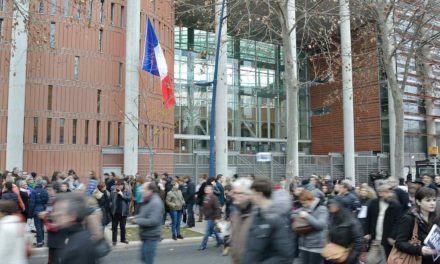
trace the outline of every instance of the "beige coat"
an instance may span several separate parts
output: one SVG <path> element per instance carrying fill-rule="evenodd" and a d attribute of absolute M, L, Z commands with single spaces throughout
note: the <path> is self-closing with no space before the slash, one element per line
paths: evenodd
<path fill-rule="evenodd" d="M 241 259 L 244 255 L 246 249 L 247 239 L 250 227 L 252 223 L 252 209 L 249 209 L 249 211 L 245 213 L 235 212 L 231 217 L 231 227 L 232 225 L 231 234 L 231 238 L 230 248 L 231 256 L 233 264 L 239 264 Z"/>
<path fill-rule="evenodd" d="M 173 190 L 169 192 L 168 191 L 166 198 L 166 203 L 168 207 L 172 210 L 183 210 L 185 203 L 183 196 L 180 190 Z"/>

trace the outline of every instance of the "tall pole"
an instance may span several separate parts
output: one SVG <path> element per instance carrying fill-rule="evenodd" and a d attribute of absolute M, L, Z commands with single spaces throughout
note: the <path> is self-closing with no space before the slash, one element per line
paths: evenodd
<path fill-rule="evenodd" d="M 140 47 L 139 43 L 140 35 L 140 0 L 127 0 L 127 14 L 126 37 L 126 67 L 125 90 L 125 108 L 124 141 L 124 175 L 135 175 L 138 171 L 138 134 L 139 112 L 138 108 L 139 104 L 138 98 L 139 96 L 139 55 Z"/>
<path fill-rule="evenodd" d="M 351 181 L 355 185 L 355 158 L 354 125 L 353 102 L 353 93 L 352 70 L 351 32 L 349 0 L 340 0 L 340 11 L 341 23 L 340 27 L 341 33 L 341 46 L 342 68 L 343 92 L 343 111 L 344 133 L 344 156 L 345 178 Z"/>
<path fill-rule="evenodd" d="M 11 51 L 9 75 L 8 106 L 7 136 L 6 157 L 6 169 L 11 170 L 15 167 L 23 170 L 23 148 L 25 105 L 26 68 L 27 60 L 28 38 L 26 26 L 26 19 L 25 15 L 29 14 L 29 0 L 15 0 L 16 7 L 13 12 L 12 40 Z"/>
<path fill-rule="evenodd" d="M 219 115 L 216 114 L 216 105 L 218 102 L 223 104 L 223 100 L 227 100 L 227 96 L 217 101 L 217 86 L 221 89 L 219 97 L 223 97 L 225 90 L 227 91 L 227 87 L 222 86 L 226 80 L 226 76 L 225 74 L 227 65 L 225 64 L 220 67 L 222 71 L 220 71 L 221 75 L 220 80 L 218 82 L 219 64 L 224 62 L 227 58 L 226 48 L 225 48 L 222 56 L 220 56 L 221 50 L 221 46 L 226 45 L 227 41 L 222 45 L 222 40 L 227 39 L 227 35 L 225 31 L 223 31 L 224 14 L 225 10 L 225 0 L 218 0 L 217 4 L 221 4 L 221 9 L 219 13 L 216 4 L 216 12 L 219 16 L 217 27 L 216 26 L 217 40 L 216 55 L 215 60 L 213 81 L 212 100 L 211 111 L 210 134 L 210 144 L 209 177 L 215 177 L 216 173 L 215 165 L 218 164 L 224 169 L 224 155 L 226 155 L 226 171 L 227 169 L 227 119 L 226 122 L 226 132 L 223 136 L 223 123 L 223 118 L 221 115 L 227 116 L 227 111 L 222 112 L 224 106 L 222 104 L 219 109 Z M 218 141 L 226 142 L 225 146 L 219 146 L 220 142 L 215 144 L 215 132 L 220 134 L 216 134 Z M 216 159 L 220 159 L 217 163 L 214 158 L 215 156 L 214 147 L 218 147 Z M 220 129 L 216 129 L 216 118 L 220 118 L 219 123 Z M 226 152 L 224 152 L 224 147 L 226 148 Z M 220 61 L 220 57 L 222 57 L 222 61 Z M 223 38 L 222 35 L 226 35 Z"/>
<path fill-rule="evenodd" d="M 287 77 L 294 81 L 292 85 L 297 87 L 286 87 L 287 107 L 287 136 L 288 144 L 290 143 L 291 148 L 287 147 L 287 159 L 290 169 L 285 173 L 290 182 L 295 176 L 299 176 L 299 155 L 298 142 L 299 136 L 298 121 L 298 81 L 297 58 L 296 26 L 290 33 L 290 40 L 292 65 L 293 69 L 291 75 Z M 288 0 L 288 30 L 292 29 L 296 23 L 296 4 L 295 0 Z"/>

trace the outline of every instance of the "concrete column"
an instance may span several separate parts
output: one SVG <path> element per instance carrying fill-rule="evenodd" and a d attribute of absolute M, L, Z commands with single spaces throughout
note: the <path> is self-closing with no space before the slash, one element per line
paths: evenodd
<path fill-rule="evenodd" d="M 234 132 L 233 136 L 236 137 L 241 137 L 241 117 L 240 94 L 240 83 L 241 85 L 240 78 L 240 43 L 239 39 L 235 39 L 234 42 L 234 57 L 236 61 L 234 64 L 234 84 L 235 88 L 234 93 Z M 240 152 L 241 150 L 241 141 L 238 141 L 234 142 L 235 147 L 234 150 Z"/>
<path fill-rule="evenodd" d="M 201 115 L 198 113 L 200 109 L 194 105 L 194 92 L 198 87 L 194 87 L 194 52 L 193 54 L 194 46 L 194 28 L 188 28 L 187 59 L 187 110 L 188 126 L 186 131 L 188 135 L 195 135 L 195 127 L 196 123 L 195 117 Z M 188 154 L 193 152 L 194 140 L 192 139 L 187 139 L 186 142 Z"/>
<path fill-rule="evenodd" d="M 216 174 L 220 174 L 227 175 L 228 169 L 228 145 L 227 134 L 228 130 L 227 109 L 228 96 L 227 77 L 227 20 L 224 18 L 222 28 L 219 58 L 217 86 L 216 105 L 216 112 L 215 117 L 216 121 L 215 128 L 215 143 L 216 159 L 215 157 L 216 165 Z M 217 24 L 216 27 L 216 35 L 219 35 L 219 24 L 221 12 L 222 0 L 217 0 L 216 9 L 215 11 Z M 224 17 L 227 17 L 227 9 L 225 5 Z"/>
<path fill-rule="evenodd" d="M 343 110 L 344 132 L 344 156 L 345 178 L 352 181 L 354 186 L 355 180 L 355 160 L 354 125 L 353 102 L 352 64 L 351 35 L 349 0 L 340 0 L 341 34 L 341 46 L 342 68 L 343 94 Z"/>
<path fill-rule="evenodd" d="M 8 104 L 7 138 L 6 155 L 6 169 L 11 170 L 15 167 L 23 170 L 23 149 L 25 105 L 26 68 L 27 60 L 28 38 L 26 26 L 26 19 L 24 15 L 29 13 L 29 0 L 17 0 L 16 3 L 17 7 L 13 10 L 13 18 L 11 54 L 10 60 L 9 79 Z"/>
<path fill-rule="evenodd" d="M 124 142 L 124 175 L 135 175 L 138 170 L 138 134 L 139 112 L 139 62 L 139 55 L 140 47 L 139 43 L 140 35 L 140 0 L 127 0 L 127 14 L 126 37 L 126 67 L 125 90 L 125 109 Z"/>

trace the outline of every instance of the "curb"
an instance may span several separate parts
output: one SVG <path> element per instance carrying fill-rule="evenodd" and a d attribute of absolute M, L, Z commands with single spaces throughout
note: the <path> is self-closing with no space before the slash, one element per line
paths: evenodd
<path fill-rule="evenodd" d="M 199 236 L 197 237 L 189 237 L 182 240 L 174 241 L 176 240 L 170 239 L 163 239 L 159 244 L 169 245 L 173 244 L 177 245 L 181 244 L 190 243 L 203 240 L 203 236 Z M 131 241 L 130 244 L 116 244 L 118 245 L 112 247 L 112 252 L 116 252 L 135 247 L 142 245 L 142 241 Z M 42 248 L 32 248 L 32 257 L 40 257 L 47 256 L 48 254 L 48 250 L 47 246 Z"/>

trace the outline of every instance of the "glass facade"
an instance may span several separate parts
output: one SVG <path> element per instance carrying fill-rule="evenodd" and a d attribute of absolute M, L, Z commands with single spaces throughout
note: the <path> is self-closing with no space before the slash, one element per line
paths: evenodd
<path fill-rule="evenodd" d="M 262 151 L 281 151 L 285 150 L 286 130 L 286 99 L 283 78 L 282 48 L 277 45 L 251 40 L 228 37 L 228 58 L 227 73 L 228 95 L 228 122 L 229 150 L 244 153 L 254 153 Z M 209 135 L 212 85 L 196 85 L 213 80 L 216 40 L 214 33 L 183 27 L 175 27 L 175 60 L 174 76 L 176 103 L 175 114 L 175 152 L 191 152 L 197 150 L 207 150 L 209 146 Z M 300 150 L 309 154 L 310 144 L 310 100 L 309 87 L 305 85 L 300 87 L 299 98 L 299 122 Z M 299 64 L 299 73 L 301 84 L 307 80 L 307 64 L 306 56 L 302 55 Z"/>

